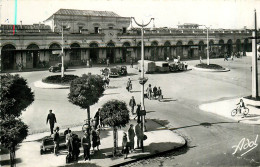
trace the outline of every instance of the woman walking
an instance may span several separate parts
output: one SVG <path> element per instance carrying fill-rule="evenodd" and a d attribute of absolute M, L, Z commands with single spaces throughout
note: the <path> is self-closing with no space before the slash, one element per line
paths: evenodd
<path fill-rule="evenodd" d="M 124 131 L 124 133 L 122 141 L 122 154 L 124 154 L 124 159 L 126 159 L 128 154 L 129 154 L 129 150 L 127 142 L 127 135 Z"/>

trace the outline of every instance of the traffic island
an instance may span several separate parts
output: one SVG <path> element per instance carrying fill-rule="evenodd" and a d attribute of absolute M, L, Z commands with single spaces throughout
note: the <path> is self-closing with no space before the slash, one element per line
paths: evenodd
<path fill-rule="evenodd" d="M 131 153 L 128 154 L 128 158 L 125 160 L 123 155 L 121 156 L 111 157 L 113 148 L 113 132 L 112 128 L 106 127 L 100 130 L 101 145 L 99 147 L 99 152 L 95 147 L 95 151 L 91 151 L 91 160 L 84 161 L 83 156 L 83 147 L 80 148 L 80 153 L 78 161 L 66 164 L 67 149 L 60 150 L 59 156 L 55 156 L 51 151 L 41 155 L 40 152 L 41 141 L 43 137 L 47 133 L 29 135 L 28 138 L 33 140 L 27 140 L 22 143 L 17 151 L 16 157 L 22 160 L 16 166 L 39 166 L 39 164 L 46 167 L 51 166 L 72 166 L 77 165 L 82 166 L 86 165 L 91 166 L 105 166 L 103 167 L 112 166 L 118 166 L 154 156 L 166 152 L 171 151 L 177 148 L 183 147 L 186 143 L 184 138 L 162 126 L 153 120 L 147 119 L 146 125 L 147 129 L 144 133 L 148 138 L 144 141 L 144 152 L 140 149 L 136 149 Z M 118 146 L 119 156 L 121 153 L 121 146 L 122 144 L 123 132 L 127 133 L 130 124 L 137 125 L 136 120 L 131 120 L 127 127 L 118 130 Z M 75 128 L 71 128 L 72 132 L 80 137 L 83 136 L 83 133 L 80 126 Z M 135 136 L 135 149 L 136 147 L 137 138 Z M 61 129 L 60 132 L 64 132 L 65 129 Z"/>
<path fill-rule="evenodd" d="M 215 64 L 210 64 L 208 65 L 204 63 L 200 63 L 202 64 L 198 64 L 193 67 L 195 70 L 201 71 L 216 72 L 225 72 L 230 71 L 230 69 L 222 67 L 222 66 Z"/>

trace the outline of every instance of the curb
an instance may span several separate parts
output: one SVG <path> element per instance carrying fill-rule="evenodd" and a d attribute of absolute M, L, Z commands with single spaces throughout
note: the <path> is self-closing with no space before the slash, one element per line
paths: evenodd
<path fill-rule="evenodd" d="M 45 89 L 68 89 L 70 86 L 55 84 L 51 84 L 45 83 L 40 80 L 41 81 L 37 81 L 33 83 L 35 87 Z"/>
<path fill-rule="evenodd" d="M 193 69 L 199 71 L 212 72 L 227 72 L 231 70 L 227 68 L 222 69 L 224 70 L 220 70 L 208 69 L 198 68 L 194 66 L 193 68 L 192 66 Z"/>
<path fill-rule="evenodd" d="M 138 161 L 147 159 L 151 158 L 156 157 L 159 155 L 161 155 L 172 152 L 173 151 L 178 151 L 183 148 L 187 146 L 187 141 L 184 139 L 185 140 L 185 144 L 179 147 L 177 147 L 173 149 L 169 150 L 154 154 L 139 158 L 135 159 L 125 162 L 123 162 L 119 164 L 110 166 L 111 167 L 118 167 L 133 163 Z"/>

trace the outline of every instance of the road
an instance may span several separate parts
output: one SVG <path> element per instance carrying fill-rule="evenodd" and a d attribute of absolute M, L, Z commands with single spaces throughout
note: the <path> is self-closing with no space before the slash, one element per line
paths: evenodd
<path fill-rule="evenodd" d="M 161 87 L 165 99 L 162 103 L 155 100 L 145 100 L 146 110 L 148 111 L 147 117 L 155 119 L 171 129 L 175 132 L 180 134 L 186 138 L 188 142 L 188 147 L 179 151 L 174 151 L 163 156 L 140 161 L 127 166 L 226 166 L 260 166 L 260 145 L 243 156 L 244 150 L 239 151 L 233 155 L 234 149 L 232 146 L 237 145 L 244 137 L 254 142 L 260 134 L 260 125 L 249 125 L 235 122 L 217 115 L 199 110 L 198 105 L 205 103 L 249 95 L 251 94 L 251 84 L 250 57 L 226 62 L 221 59 L 217 59 L 211 60 L 211 63 L 215 63 L 231 69 L 231 71 L 222 73 L 204 72 L 193 70 L 180 73 L 158 74 L 152 74 L 146 75 L 149 79 L 147 83 Z M 63 127 L 80 125 L 87 116 L 86 112 L 78 107 L 69 103 L 67 99 L 68 89 L 58 89 L 52 90 L 35 88 L 33 82 L 37 81 L 50 74 L 46 71 L 21 73 L 20 74 L 27 79 L 29 84 L 35 92 L 35 102 L 22 114 L 23 120 L 30 126 L 30 133 L 49 130 L 45 120 L 49 109 L 53 109 L 58 121 L 58 125 Z M 117 78 L 111 79 L 110 88 L 105 91 L 105 95 L 101 98 L 97 104 L 91 106 L 91 116 L 106 101 L 113 98 L 123 100 L 128 103 L 131 96 L 134 96 L 139 103 L 140 101 L 140 87 L 138 80 L 139 74 L 136 69 L 128 69 L 130 73 L 129 75 L 133 81 L 133 93 L 128 93 L 125 88 L 127 77 Z M 67 71 L 67 73 L 79 75 L 90 72 L 98 74 L 100 68 L 84 68 Z M 188 64 L 195 64 L 199 61 L 189 61 Z M 260 144 L 259 136 L 256 144 Z"/>

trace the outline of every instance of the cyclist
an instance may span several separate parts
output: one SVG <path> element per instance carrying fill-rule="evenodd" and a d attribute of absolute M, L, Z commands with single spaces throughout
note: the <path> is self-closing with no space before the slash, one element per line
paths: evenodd
<path fill-rule="evenodd" d="M 240 114 L 241 114 L 241 110 L 242 108 L 245 109 L 245 105 L 242 98 L 241 100 L 240 98 L 240 102 L 236 104 L 239 105 L 238 108 Z M 243 119 L 244 116 L 244 112 L 242 117 Z"/>

